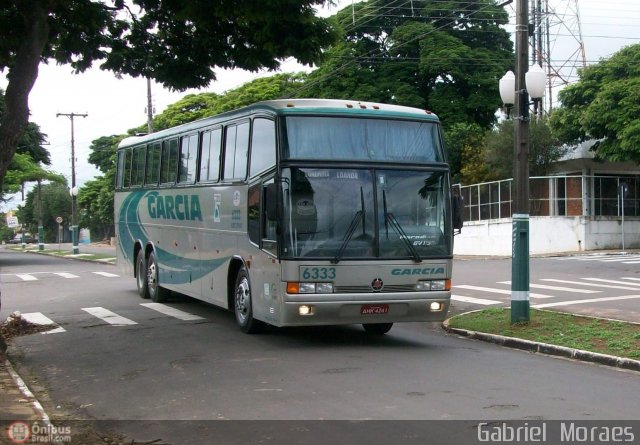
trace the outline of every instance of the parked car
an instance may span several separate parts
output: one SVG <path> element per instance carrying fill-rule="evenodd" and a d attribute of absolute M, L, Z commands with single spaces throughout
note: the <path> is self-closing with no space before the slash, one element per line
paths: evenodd
<path fill-rule="evenodd" d="M 13 238 L 8 241 L 9 244 L 22 244 L 22 235 L 20 234 L 16 234 Z M 24 242 L 28 244 L 36 242 L 35 238 L 30 234 L 25 234 L 24 237 Z"/>

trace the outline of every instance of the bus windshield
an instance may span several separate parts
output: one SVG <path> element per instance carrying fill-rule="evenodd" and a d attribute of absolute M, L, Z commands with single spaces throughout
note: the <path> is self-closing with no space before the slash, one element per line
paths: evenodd
<path fill-rule="evenodd" d="M 451 254 L 450 229 L 446 215 L 448 211 L 446 173 L 441 172 L 410 170 L 322 168 L 299 168 L 294 167 L 284 169 L 282 182 L 284 203 L 283 233 L 284 237 L 282 253 L 284 258 L 330 259 L 334 262 L 357 258 L 412 259 L 418 263 L 423 259 Z"/>
<path fill-rule="evenodd" d="M 295 159 L 370 160 L 389 162 L 409 162 L 413 163 L 434 162 L 445 162 L 438 132 L 438 126 L 435 122 L 363 118 L 300 116 L 287 116 L 286 121 L 286 145 L 284 149 L 284 158 Z"/>

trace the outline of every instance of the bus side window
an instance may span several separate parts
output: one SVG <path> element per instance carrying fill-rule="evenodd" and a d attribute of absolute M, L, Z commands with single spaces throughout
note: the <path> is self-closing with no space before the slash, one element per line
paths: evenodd
<path fill-rule="evenodd" d="M 198 134 L 194 134 L 189 136 L 185 136 L 181 138 L 181 150 L 180 157 L 178 181 L 183 184 L 187 183 L 190 184 L 194 183 L 196 174 L 196 165 L 198 146 Z"/>
<path fill-rule="evenodd" d="M 145 162 L 146 146 L 138 146 L 133 149 L 132 169 L 131 174 L 131 186 L 142 186 L 144 177 Z"/>
<path fill-rule="evenodd" d="M 175 183 L 177 174 L 178 156 L 178 139 L 171 139 L 163 142 L 161 172 L 161 183 Z"/>
<path fill-rule="evenodd" d="M 157 142 L 148 146 L 147 153 L 146 174 L 145 181 L 145 185 L 157 185 L 159 179 L 160 167 L 161 143 Z"/>
<path fill-rule="evenodd" d="M 131 183 L 131 169 L 132 149 L 126 149 L 124 153 L 123 183 L 123 187 L 126 188 L 130 187 Z"/>
<path fill-rule="evenodd" d="M 119 189 L 123 188 L 124 169 L 125 155 L 125 150 L 119 150 L 117 154 L 117 167 L 116 184 L 116 188 Z"/>
<path fill-rule="evenodd" d="M 239 124 L 228 126 L 226 130 L 225 145 L 224 180 L 243 180 L 246 178 L 249 135 L 250 122 L 244 122 Z"/>
<path fill-rule="evenodd" d="M 222 135 L 222 128 L 216 128 L 202 133 L 202 140 L 200 158 L 200 173 L 199 180 L 202 182 L 216 181 L 219 179 L 220 161 L 220 150 Z"/>
<path fill-rule="evenodd" d="M 269 168 L 275 166 L 276 160 L 276 135 L 275 124 L 273 120 L 262 118 L 256 118 L 253 122 L 251 142 L 250 178 Z"/>

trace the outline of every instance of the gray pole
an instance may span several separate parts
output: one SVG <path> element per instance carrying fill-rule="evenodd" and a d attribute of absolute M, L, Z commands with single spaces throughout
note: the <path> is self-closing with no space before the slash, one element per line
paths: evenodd
<path fill-rule="evenodd" d="M 153 107 L 152 102 L 151 83 L 151 79 L 147 76 L 147 116 L 148 132 L 149 134 L 153 133 Z"/>
<path fill-rule="evenodd" d="M 515 38 L 516 56 L 515 88 L 516 92 L 514 108 L 515 121 L 514 156 L 514 182 L 515 192 L 512 219 L 512 275 L 511 298 L 511 322 L 516 323 L 529 321 L 529 222 L 529 170 L 528 161 L 529 99 L 525 84 L 525 74 L 528 69 L 528 37 L 529 19 L 528 0 L 517 0 L 516 7 L 516 34 Z"/>
<path fill-rule="evenodd" d="M 89 114 L 67 113 L 57 113 L 55 117 L 64 116 L 70 117 L 71 125 L 71 166 L 72 170 L 71 185 L 72 215 L 72 238 L 73 254 L 79 254 L 78 239 L 78 223 L 77 219 L 76 190 L 75 154 L 74 129 L 74 117 L 87 117 Z"/>

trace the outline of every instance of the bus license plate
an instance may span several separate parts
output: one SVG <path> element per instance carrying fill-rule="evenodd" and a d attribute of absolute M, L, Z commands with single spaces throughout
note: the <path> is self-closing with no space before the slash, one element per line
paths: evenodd
<path fill-rule="evenodd" d="M 368 304 L 361 306 L 361 312 L 360 310 L 361 315 L 376 315 L 387 314 L 389 311 L 389 304 Z"/>

